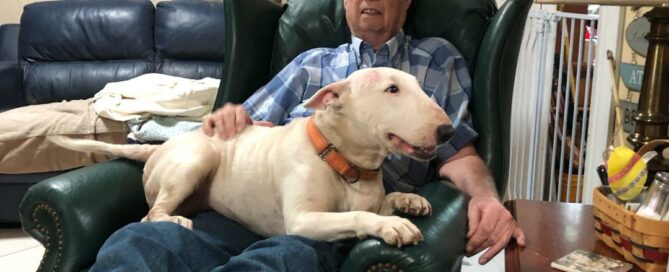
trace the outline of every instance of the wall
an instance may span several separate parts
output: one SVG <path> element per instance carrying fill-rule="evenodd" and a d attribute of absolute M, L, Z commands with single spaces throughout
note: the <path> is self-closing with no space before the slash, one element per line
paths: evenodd
<path fill-rule="evenodd" d="M 20 17 L 24 5 L 35 2 L 39 2 L 39 0 L 5 0 L 0 2 L 0 18 L 0 24 L 13 23 L 17 23 L 20 21 Z"/>

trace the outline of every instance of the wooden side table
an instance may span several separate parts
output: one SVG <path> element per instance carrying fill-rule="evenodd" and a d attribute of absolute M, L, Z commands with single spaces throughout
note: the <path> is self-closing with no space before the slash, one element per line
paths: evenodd
<path fill-rule="evenodd" d="M 623 256 L 597 239 L 595 235 L 593 213 L 593 206 L 573 203 L 562 203 L 526 200 L 513 200 L 504 203 L 525 233 L 526 237 L 526 247 L 521 248 L 513 241 L 506 247 L 505 252 L 506 271 L 559 271 L 549 267 L 551 262 L 558 259 L 576 249 L 581 249 L 594 252 L 598 254 L 621 260 L 625 260 Z M 635 266 L 632 271 L 643 271 Z"/>

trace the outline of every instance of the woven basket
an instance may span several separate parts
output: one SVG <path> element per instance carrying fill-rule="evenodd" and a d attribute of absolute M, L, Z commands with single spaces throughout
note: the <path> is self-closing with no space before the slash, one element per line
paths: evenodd
<path fill-rule="evenodd" d="M 611 200 L 606 197 L 609 191 L 608 187 L 603 186 L 595 189 L 593 202 L 596 234 L 599 239 L 625 257 L 625 259 L 635 264 L 645 271 L 662 272 L 666 272 L 669 249 L 669 222 L 648 219 L 637 215 Z"/>

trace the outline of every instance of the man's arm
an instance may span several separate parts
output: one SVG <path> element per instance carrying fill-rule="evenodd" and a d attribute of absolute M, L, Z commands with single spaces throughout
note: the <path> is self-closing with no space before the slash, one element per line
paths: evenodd
<path fill-rule="evenodd" d="M 491 175 L 486 165 L 477 154 L 473 145 L 469 143 L 440 166 L 439 175 L 443 178 L 450 180 L 459 188 L 467 193 L 471 198 L 468 208 L 469 230 L 467 234 L 468 242 L 466 250 L 468 254 L 473 254 L 490 247 L 479 259 L 479 263 L 484 264 L 506 246 L 513 236 L 521 247 L 525 245 L 525 237 L 521 229 L 517 227 L 515 221 L 508 210 L 506 210 L 500 201 Z"/>

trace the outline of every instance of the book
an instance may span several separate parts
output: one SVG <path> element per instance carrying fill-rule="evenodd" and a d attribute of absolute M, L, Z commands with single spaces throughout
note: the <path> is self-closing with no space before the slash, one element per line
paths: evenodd
<path fill-rule="evenodd" d="M 551 267 L 560 270 L 570 272 L 625 272 L 631 270 L 633 266 L 630 263 L 604 256 L 591 252 L 583 250 L 576 250 L 551 263 Z"/>

